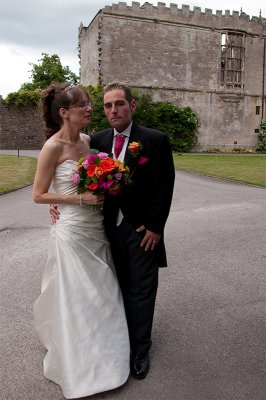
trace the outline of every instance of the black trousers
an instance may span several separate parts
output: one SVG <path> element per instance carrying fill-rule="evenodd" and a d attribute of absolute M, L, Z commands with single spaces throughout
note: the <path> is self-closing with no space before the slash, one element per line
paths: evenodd
<path fill-rule="evenodd" d="M 156 251 L 151 251 L 146 252 L 140 245 L 142 238 L 144 237 L 145 231 L 138 233 L 128 220 L 124 218 L 120 225 L 107 229 L 107 235 L 110 242 L 112 254 L 119 282 L 123 297 L 128 325 L 131 348 L 132 353 L 148 353 L 152 343 L 151 335 L 156 296 L 158 284 L 158 266 L 156 266 Z"/>

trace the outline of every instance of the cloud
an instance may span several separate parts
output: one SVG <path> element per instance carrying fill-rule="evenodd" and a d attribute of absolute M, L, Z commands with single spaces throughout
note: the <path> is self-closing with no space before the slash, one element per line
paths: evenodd
<path fill-rule="evenodd" d="M 0 68 L 0 94 L 4 97 L 10 92 L 18 90 L 22 83 L 29 81 L 31 67 L 28 63 L 37 63 L 42 57 L 42 53 L 53 54 L 57 54 L 60 58 L 63 65 L 68 66 L 74 73 L 79 74 L 78 45 L 78 31 L 81 21 L 84 25 L 88 25 L 99 9 L 105 5 L 107 1 L 81 0 L 72 1 L 66 0 L 45 0 L 40 1 L 32 0 L 8 0 L 0 3 L 0 55 L 1 59 Z"/>
<path fill-rule="evenodd" d="M 35 60 L 38 55 L 35 49 L 30 49 L 25 47 L 19 46 L 10 47 L 4 44 L 0 44 L 0 49 L 1 59 L 6 61 L 0 63 L 0 94 L 4 97 L 9 93 L 18 90 L 22 83 L 29 81 L 30 73 L 29 74 L 30 68 L 29 61 L 30 59 Z M 28 55 L 25 58 L 25 52 Z"/>
<path fill-rule="evenodd" d="M 9 0 L 0 6 L 0 42 L 12 45 L 12 44 L 34 47 L 43 51 L 46 48 L 50 48 L 52 52 L 63 47 L 65 50 L 70 52 L 77 47 L 78 35 L 78 29 L 81 22 L 89 23 L 94 14 L 94 10 L 88 1 L 73 2 L 54 0 L 56 1 L 48 0 L 42 2 L 27 0 L 22 2 L 18 0 Z"/>

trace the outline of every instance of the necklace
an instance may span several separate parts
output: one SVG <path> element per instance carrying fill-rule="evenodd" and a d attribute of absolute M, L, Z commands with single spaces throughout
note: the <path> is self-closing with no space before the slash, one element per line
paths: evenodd
<path fill-rule="evenodd" d="M 80 155 L 82 154 L 83 150 L 83 141 L 84 140 L 80 139 L 79 150 L 78 151 Z"/>

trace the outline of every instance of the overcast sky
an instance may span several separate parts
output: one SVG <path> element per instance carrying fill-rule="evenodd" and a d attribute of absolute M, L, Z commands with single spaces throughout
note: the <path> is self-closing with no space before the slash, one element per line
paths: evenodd
<path fill-rule="evenodd" d="M 37 63 L 42 57 L 42 53 L 57 54 L 60 58 L 63 65 L 68 67 L 78 75 L 79 71 L 78 50 L 78 29 L 81 22 L 87 26 L 100 9 L 107 5 L 115 4 L 119 1 L 97 0 L 0 0 L 0 93 L 4 98 L 9 93 L 18 90 L 22 83 L 29 82 L 31 67 L 28 63 Z M 201 0 L 197 1 L 183 0 L 179 3 L 174 0 L 164 2 L 168 8 L 171 3 L 177 3 L 179 8 L 184 4 L 189 5 L 192 11 L 194 6 L 201 7 L 203 12 L 206 7 L 212 9 L 214 13 L 219 10 L 241 11 L 251 16 L 258 16 L 261 9 L 262 16 L 266 18 L 266 5 L 265 0 Z M 148 1 L 157 6 L 157 1 Z M 129 6 L 133 3 L 127 0 Z M 138 1 L 142 5 L 144 1 Z"/>

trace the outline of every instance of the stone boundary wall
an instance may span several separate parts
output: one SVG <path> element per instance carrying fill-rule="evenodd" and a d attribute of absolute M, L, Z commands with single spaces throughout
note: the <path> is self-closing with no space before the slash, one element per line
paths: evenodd
<path fill-rule="evenodd" d="M 21 108 L 14 106 L 6 106 L 0 100 L 0 149 L 41 149 L 44 142 L 44 136 L 40 118 L 37 113 L 37 108 L 34 106 L 29 106 Z"/>

